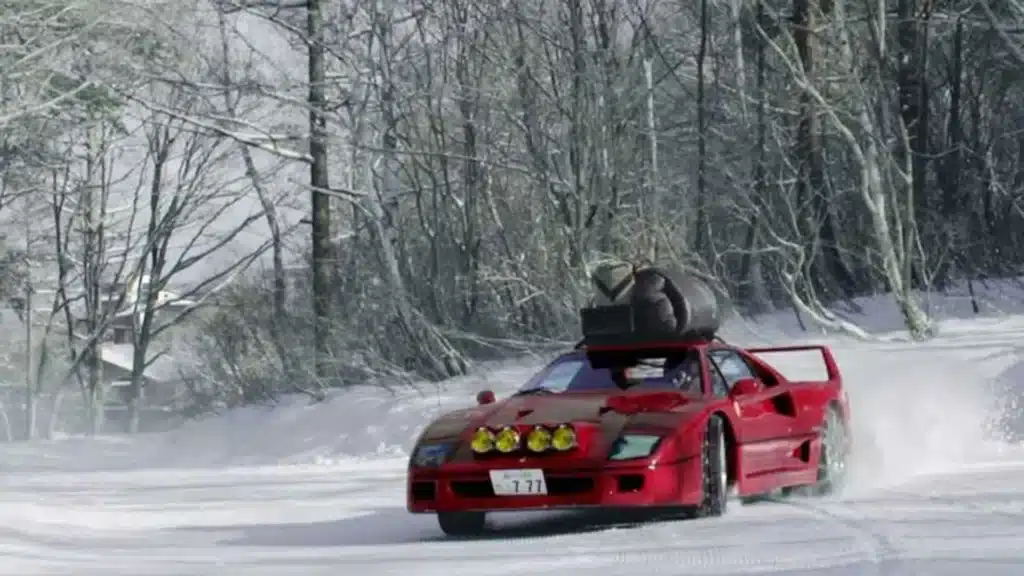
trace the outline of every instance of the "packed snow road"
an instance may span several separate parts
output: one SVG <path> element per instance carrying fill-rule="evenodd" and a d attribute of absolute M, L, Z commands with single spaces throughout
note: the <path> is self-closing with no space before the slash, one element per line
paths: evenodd
<path fill-rule="evenodd" d="M 404 458 L 400 456 L 425 421 L 448 405 L 465 405 L 481 385 L 482 376 L 430 398 L 390 400 L 374 413 L 369 402 L 353 398 L 240 413 L 199 423 L 178 433 L 147 438 L 0 446 L 0 575 L 20 575 L 326 575 L 511 576 L 584 574 L 619 575 L 755 574 L 857 576 L 1019 576 L 1024 573 L 1024 448 L 994 444 L 983 428 L 992 406 L 983 393 L 986 381 L 1016 362 L 1024 320 L 955 326 L 930 345 L 836 345 L 854 409 L 854 435 L 858 448 L 852 491 L 839 500 L 794 500 L 745 506 L 734 503 L 722 519 L 608 525 L 605 519 L 573 514 L 499 516 L 497 535 L 472 541 L 445 540 L 431 516 L 409 516 L 404 509 Z M 506 389 L 488 380 L 501 393 L 521 381 L 522 373 L 508 373 Z"/>
<path fill-rule="evenodd" d="M 957 472 L 920 478 L 896 487 L 839 502 L 801 500 L 733 507 L 727 516 L 717 519 L 612 526 L 578 515 L 530 515 L 498 520 L 504 525 L 495 537 L 469 542 L 445 541 L 430 517 L 408 516 L 401 505 L 402 476 L 401 461 L 333 467 L 10 475 L 0 484 L 0 565 L 4 574 L 134 575 L 155 574 L 205 575 L 316 574 L 522 575 L 527 574 L 773 574 L 971 576 L 995 575 L 1020 576 L 1024 566 L 1024 461 L 995 463 L 976 463 Z"/>

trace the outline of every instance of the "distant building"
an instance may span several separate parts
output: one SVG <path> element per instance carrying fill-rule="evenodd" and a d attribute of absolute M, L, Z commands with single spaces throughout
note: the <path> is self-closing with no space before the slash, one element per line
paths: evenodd
<path fill-rule="evenodd" d="M 144 274 L 140 281 L 109 283 L 104 285 L 100 296 L 99 317 L 104 318 L 110 316 L 109 339 L 113 342 L 119 344 L 131 342 L 131 335 L 136 321 L 141 321 L 141 316 L 145 310 L 145 304 L 139 302 L 139 295 L 148 291 L 150 283 L 149 276 Z M 185 298 L 170 290 L 162 290 L 157 294 L 153 312 L 162 317 L 172 317 L 188 309 L 196 306 L 197 302 L 191 299 Z M 76 318 L 75 332 L 87 330 L 85 318 Z"/>
<path fill-rule="evenodd" d="M 121 423 L 126 423 L 131 395 L 131 379 L 134 360 L 133 334 L 145 311 L 144 303 L 138 300 L 149 291 L 150 279 L 145 275 L 125 283 L 111 283 L 104 286 L 100 298 L 100 318 L 108 320 L 109 324 L 99 345 L 100 368 L 106 420 L 110 429 L 117 430 Z M 173 418 L 179 407 L 185 391 L 181 370 L 181 363 L 154 341 L 148 347 L 145 367 L 143 371 L 140 401 L 140 421 L 143 429 L 159 428 L 169 418 Z M 161 290 L 157 295 L 153 311 L 156 325 L 161 325 L 199 304 L 195 301 L 170 290 Z M 75 318 L 74 332 L 80 337 L 86 337 L 89 331 L 87 318 Z"/>
<path fill-rule="evenodd" d="M 168 421 L 175 418 L 185 393 L 185 389 L 180 369 L 181 363 L 168 354 L 150 351 L 142 375 L 142 385 L 140 391 L 140 421 L 144 429 L 163 428 Z M 104 387 L 104 408 L 107 427 L 116 429 L 127 425 L 130 402 L 132 397 L 131 382 L 135 350 L 131 343 L 105 343 L 100 344 L 101 376 Z"/>

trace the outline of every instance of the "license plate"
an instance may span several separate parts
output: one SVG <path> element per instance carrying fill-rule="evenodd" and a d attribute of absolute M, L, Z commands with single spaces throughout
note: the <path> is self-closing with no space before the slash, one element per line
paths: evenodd
<path fill-rule="evenodd" d="M 547 489 L 543 473 L 541 469 L 521 469 L 517 470 L 490 470 L 490 477 L 494 493 L 498 496 L 539 495 L 547 495 Z"/>

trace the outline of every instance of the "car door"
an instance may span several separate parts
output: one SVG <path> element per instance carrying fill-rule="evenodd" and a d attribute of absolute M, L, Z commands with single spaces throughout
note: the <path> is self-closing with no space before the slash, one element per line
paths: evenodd
<path fill-rule="evenodd" d="M 798 468 L 801 464 L 796 456 L 799 446 L 795 415 L 790 404 L 792 398 L 788 383 L 779 383 L 770 386 L 766 384 L 757 392 L 731 397 L 738 422 L 737 434 L 745 475 L 750 476 Z M 731 390 L 735 383 L 743 379 L 756 378 L 755 373 L 740 354 L 730 348 L 719 348 L 708 351 L 709 369 L 718 371 L 726 386 Z"/>

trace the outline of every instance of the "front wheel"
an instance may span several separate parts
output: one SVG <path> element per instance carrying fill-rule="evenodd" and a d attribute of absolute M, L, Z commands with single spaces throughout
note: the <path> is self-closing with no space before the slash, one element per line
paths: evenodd
<path fill-rule="evenodd" d="M 709 419 L 702 444 L 703 499 L 696 512 L 696 517 L 722 516 L 727 509 L 728 487 L 727 449 L 724 431 L 724 425 L 720 416 L 714 416 Z"/>
<path fill-rule="evenodd" d="M 443 532 L 449 536 L 473 536 L 482 533 L 486 524 L 486 512 L 466 511 L 464 512 L 441 512 L 437 513 L 437 517 L 439 525 Z"/>

